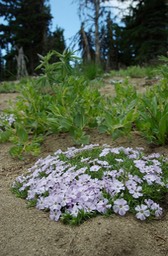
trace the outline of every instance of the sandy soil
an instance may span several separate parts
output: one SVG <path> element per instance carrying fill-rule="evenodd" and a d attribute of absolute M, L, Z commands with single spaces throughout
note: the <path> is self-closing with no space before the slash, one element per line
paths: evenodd
<path fill-rule="evenodd" d="M 78 227 L 73 227 L 57 222 L 52 221 L 48 218 L 48 214 L 33 208 L 27 208 L 25 201 L 16 197 L 10 191 L 11 184 L 17 176 L 21 174 L 37 160 L 33 157 L 27 157 L 24 161 L 14 160 L 9 156 L 8 151 L 10 147 L 10 143 L 5 143 L 0 145 L 0 256 L 99 256 L 168 256 L 168 213 L 166 210 L 164 217 L 160 220 L 156 220 L 143 222 L 136 220 L 131 214 L 124 217 L 112 216 L 107 218 L 102 216 L 91 219 Z M 133 134 L 131 139 L 127 138 L 121 138 L 114 142 L 106 135 L 100 135 L 95 131 L 90 132 L 91 138 L 91 143 L 107 143 L 113 146 L 117 146 L 144 147 L 146 152 L 160 152 L 168 157 L 168 147 L 162 147 L 152 148 L 136 133 Z M 60 148 L 63 149 L 73 145 L 70 138 L 66 133 L 61 135 L 49 136 L 44 143 L 41 156 L 45 156 L 55 151 Z M 6 100 L 15 98 L 14 94 L 0 95 L 0 109 L 7 108 Z"/>

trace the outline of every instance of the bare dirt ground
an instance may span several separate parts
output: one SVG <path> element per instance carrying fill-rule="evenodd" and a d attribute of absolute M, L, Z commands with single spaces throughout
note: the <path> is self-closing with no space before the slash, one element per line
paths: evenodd
<path fill-rule="evenodd" d="M 168 211 L 165 211 L 164 217 L 160 220 L 155 220 L 142 222 L 137 220 L 131 215 L 124 217 L 115 216 L 107 217 L 100 216 L 92 219 L 77 227 L 73 227 L 56 222 L 50 220 L 47 213 L 39 211 L 34 208 L 27 208 L 25 200 L 20 199 L 15 197 L 10 191 L 11 184 L 17 176 L 21 174 L 37 160 L 33 157 L 27 157 L 24 161 L 14 160 L 9 156 L 8 151 L 10 147 L 10 143 L 5 143 L 0 145 L 0 256 L 99 256 L 168 256 Z M 95 131 L 90 132 L 91 138 L 91 143 L 97 143 L 102 144 L 106 143 L 115 146 L 144 147 L 147 153 L 154 152 L 159 152 L 168 157 L 168 147 L 162 147 L 152 148 L 136 133 L 132 134 L 132 138 L 121 138 L 114 142 L 106 135 L 100 135 Z M 51 154 L 59 148 L 64 149 L 74 145 L 67 134 L 60 134 L 62 135 L 49 136 L 44 143 L 41 156 L 45 156 Z M 16 94 L 0 94 L 0 110 L 6 108 L 8 99 L 15 99 Z"/>

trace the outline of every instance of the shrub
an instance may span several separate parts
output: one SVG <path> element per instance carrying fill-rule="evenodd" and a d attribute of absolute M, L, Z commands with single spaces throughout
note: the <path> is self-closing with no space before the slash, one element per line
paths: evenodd
<path fill-rule="evenodd" d="M 137 219 L 143 220 L 154 217 L 157 218 L 161 217 L 163 210 L 160 204 L 164 197 L 168 187 L 168 161 L 158 154 L 153 154 L 146 156 L 139 149 L 125 148 L 121 147 L 117 148 L 112 148 L 107 145 L 102 146 L 96 145 L 89 145 L 81 148 L 70 148 L 66 151 L 57 150 L 54 154 L 43 159 L 39 159 L 26 175 L 19 176 L 14 183 L 12 189 L 17 196 L 27 199 L 30 206 L 36 206 L 37 209 L 48 211 L 51 219 L 57 221 L 60 219 L 65 223 L 78 224 L 89 218 L 98 214 L 103 214 L 108 215 L 115 213 L 123 216 L 128 212 L 135 214 Z"/>

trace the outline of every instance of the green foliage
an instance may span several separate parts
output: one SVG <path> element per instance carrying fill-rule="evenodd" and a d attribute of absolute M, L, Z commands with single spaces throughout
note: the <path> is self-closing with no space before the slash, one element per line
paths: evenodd
<path fill-rule="evenodd" d="M 51 86 L 52 90 L 54 90 L 54 85 L 59 84 L 65 82 L 68 76 L 72 74 L 73 69 L 71 63 L 78 59 L 74 54 L 75 53 L 68 50 L 64 50 L 62 54 L 57 52 L 57 51 L 52 50 L 54 51 L 49 52 L 46 56 L 43 56 L 39 55 L 39 56 L 41 59 L 41 64 L 36 68 L 42 70 L 44 74 L 40 77 L 39 82 L 42 86 Z M 51 64 L 51 61 L 53 57 L 56 57 L 60 60 Z"/>
<path fill-rule="evenodd" d="M 12 146 L 9 151 L 10 155 L 13 157 L 18 157 L 21 161 L 24 157 L 24 155 L 25 153 L 30 154 L 35 156 L 39 155 L 40 151 L 40 147 L 43 140 L 43 137 L 41 136 L 35 136 L 32 138 L 27 136 L 26 130 L 25 132 L 27 139 L 24 137 L 23 136 L 22 138 L 23 134 L 17 133 L 16 134 L 11 136 L 10 139 L 13 144 L 15 144 L 15 146 Z"/>
<path fill-rule="evenodd" d="M 20 95 L 15 106 L 8 112 L 11 113 L 15 116 L 15 120 L 14 127 L 9 128 L 9 137 L 7 133 L 3 135 L 1 141 L 8 139 L 16 145 L 11 148 L 10 152 L 12 156 L 18 156 L 21 158 L 25 151 L 27 153 L 38 154 L 40 145 L 45 134 L 63 132 L 69 132 L 76 144 L 85 144 L 89 143 L 89 137 L 84 130 L 90 127 L 94 127 L 97 125 L 96 118 L 101 108 L 103 101 L 98 90 L 90 87 L 83 77 L 74 76 L 70 75 L 73 69 L 69 62 L 77 58 L 73 54 L 67 51 L 61 54 L 54 51 L 41 58 L 42 62 L 39 68 L 43 68 L 45 73 L 38 79 L 25 81 L 25 83 L 21 83 L 18 87 Z M 47 85 L 49 84 L 52 88 L 52 94 L 47 93 L 43 93 L 43 89 L 41 85 L 46 84 L 46 80 L 48 81 Z M 53 55 L 59 56 L 60 62 L 50 64 L 50 60 Z"/>
<path fill-rule="evenodd" d="M 9 128 L 9 130 L 6 130 L 4 131 L 0 129 L 0 142 L 3 143 L 9 141 L 10 138 L 12 134 L 12 132 Z"/>
<path fill-rule="evenodd" d="M 153 77 L 154 73 L 154 68 L 149 66 L 145 67 L 135 66 L 131 66 L 124 69 L 120 69 L 122 70 L 116 71 L 113 70 L 109 73 L 113 76 L 132 77 L 130 78 L 142 78 L 146 77 L 149 78 L 149 79 Z M 159 73 L 155 71 L 155 74 Z"/>
<path fill-rule="evenodd" d="M 109 134 L 111 134 L 113 139 L 115 139 L 123 135 L 129 134 L 131 132 L 133 124 L 136 119 L 137 115 L 137 111 L 136 107 L 137 103 L 137 97 L 136 93 L 135 88 L 127 83 L 123 84 L 116 84 L 115 87 L 116 95 L 113 99 L 109 99 L 102 114 L 98 119 L 99 128 L 100 132 L 106 132 Z"/>
<path fill-rule="evenodd" d="M 42 141 L 41 134 L 45 134 L 47 128 L 46 126 L 47 114 L 47 110 L 50 100 L 50 95 L 44 95 L 40 94 L 37 90 L 33 85 L 34 85 L 33 81 L 29 80 L 23 85 L 21 84 L 20 88 L 18 87 L 20 94 L 16 103 L 16 105 L 11 108 L 12 109 L 7 112 L 11 114 L 15 117 L 14 125 L 10 126 L 7 123 L 4 127 L 4 130 L 0 134 L 0 141 L 3 142 L 9 140 L 15 145 L 10 149 L 10 154 L 14 157 L 19 156 L 17 157 L 21 158 L 24 152 L 29 153 L 36 155 L 40 153 L 40 145 Z"/>
<path fill-rule="evenodd" d="M 100 94 L 97 89 L 91 88 L 87 83 L 84 78 L 70 76 L 67 80 L 66 84 L 57 87 L 57 93 L 53 103 L 50 106 L 51 113 L 49 114 L 48 123 L 52 131 L 61 132 L 59 131 L 69 132 L 72 136 L 75 143 L 80 144 L 85 144 L 89 142 L 89 137 L 85 133 L 84 129 L 90 127 L 96 127 L 96 118 L 99 112 L 100 107 L 103 103 L 103 99 L 101 98 Z"/>
<path fill-rule="evenodd" d="M 101 66 L 94 63 L 87 63 L 83 64 L 77 65 L 76 70 L 78 71 L 75 71 L 79 73 L 83 76 L 88 80 L 94 80 L 96 78 L 101 76 L 103 72 L 103 70 Z"/>
<path fill-rule="evenodd" d="M 78 215 L 77 217 L 72 216 L 70 213 L 65 213 L 61 216 L 61 220 L 64 224 L 75 225 L 79 225 L 85 221 L 96 216 L 98 214 L 95 212 L 86 212 L 83 210 L 81 210 Z"/>
<path fill-rule="evenodd" d="M 3 82 L 1 83 L 0 84 L 0 93 L 9 93 L 16 92 L 17 91 L 16 86 L 16 84 L 12 82 Z"/>
<path fill-rule="evenodd" d="M 14 157 L 23 158 L 25 153 L 36 155 L 40 153 L 40 146 L 45 137 L 49 134 L 64 132 L 68 132 L 71 136 L 74 143 L 78 145 L 89 143 L 89 134 L 87 134 L 88 129 L 97 128 L 102 133 L 108 133 L 115 139 L 123 135 L 131 135 L 131 131 L 137 129 L 146 137 L 148 141 L 156 144 L 163 145 L 168 144 L 168 104 L 167 97 L 168 93 L 167 84 L 167 78 L 160 80 L 160 84 L 147 91 L 144 95 L 137 95 L 135 87 L 129 84 L 127 79 L 123 84 L 119 83 L 115 84 L 115 97 L 102 97 L 96 85 L 92 82 L 91 83 L 83 76 L 78 76 L 69 62 L 76 59 L 74 55 L 68 51 L 61 54 L 54 51 L 43 57 L 40 67 L 44 70 L 44 74 L 40 78 L 23 80 L 18 84 L 17 89 L 19 93 L 16 104 L 7 111 L 7 114 L 12 114 L 15 120 L 11 125 L 6 121 L 0 120 L 0 142 L 10 141 L 14 144 L 9 153 Z M 60 57 L 60 61 L 56 63 L 50 63 L 51 58 L 55 55 Z M 53 89 L 45 90 L 48 85 Z"/>
<path fill-rule="evenodd" d="M 12 194 L 13 192 L 16 196 L 16 197 L 24 199 L 26 199 L 26 198 L 28 194 L 27 190 L 28 192 L 28 188 L 25 190 L 20 191 L 20 188 L 23 186 L 18 182 L 16 182 L 15 185 L 16 186 L 11 188 Z"/>
<path fill-rule="evenodd" d="M 168 82 L 168 57 L 162 56 L 158 59 L 164 63 L 158 67 L 156 71 L 162 76 L 162 78 L 166 79 Z"/>
<path fill-rule="evenodd" d="M 161 145 L 164 145 L 168 143 L 168 101 L 167 97 L 168 93 L 167 83 L 164 82 L 159 85 L 160 86 L 156 86 L 151 89 L 147 91 L 146 95 L 142 95 L 141 98 L 141 102 L 139 105 L 139 117 L 136 123 L 138 128 L 148 140 L 150 142 Z"/>

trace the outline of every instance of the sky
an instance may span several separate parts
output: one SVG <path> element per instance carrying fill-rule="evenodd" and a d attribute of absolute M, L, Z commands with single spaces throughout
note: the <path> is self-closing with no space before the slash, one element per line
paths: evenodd
<path fill-rule="evenodd" d="M 64 36 L 66 43 L 67 47 L 69 47 L 71 42 L 73 38 L 79 30 L 80 28 L 80 22 L 77 11 L 78 7 L 76 3 L 75 4 L 73 0 L 49 0 L 49 3 L 51 7 L 51 13 L 53 17 L 52 22 L 51 29 L 53 32 L 56 28 L 56 26 L 60 27 L 60 28 L 64 29 Z M 127 0 L 127 1 L 123 3 L 119 3 L 119 1 L 115 0 L 110 0 L 110 2 L 108 2 L 108 6 L 110 3 L 113 7 L 114 6 L 118 7 L 124 10 L 124 13 L 126 13 L 126 9 L 129 5 L 131 1 L 132 0 Z M 117 9 L 113 9 L 113 13 L 117 15 Z M 0 19 L 0 23 L 1 21 L 3 19 Z"/>
<path fill-rule="evenodd" d="M 66 43 L 68 47 L 71 41 L 70 39 L 79 31 L 80 27 L 80 21 L 77 12 L 77 8 L 78 10 L 77 4 L 73 3 L 72 4 L 73 0 L 50 0 L 51 11 L 52 17 L 53 15 L 52 26 L 52 31 L 56 29 L 56 25 L 57 26 L 63 29 L 64 29 L 64 35 L 66 42 Z M 110 3 L 112 5 L 123 9 L 125 14 L 126 9 L 130 4 L 131 0 L 128 0 L 124 3 L 119 3 L 119 1 L 115 0 L 111 0 Z M 113 13 L 117 14 L 117 8 L 113 9 Z"/>
<path fill-rule="evenodd" d="M 80 27 L 80 23 L 77 12 L 77 5 L 73 3 L 72 5 L 72 0 L 50 0 L 51 11 L 52 17 L 53 15 L 52 26 L 52 31 L 56 29 L 56 25 L 57 26 L 63 29 L 64 29 L 64 35 L 67 45 L 69 45 L 70 41 L 71 38 L 79 31 Z"/>

